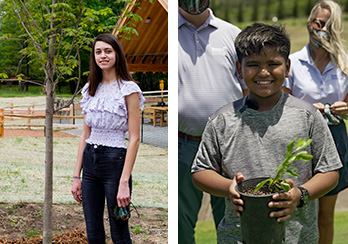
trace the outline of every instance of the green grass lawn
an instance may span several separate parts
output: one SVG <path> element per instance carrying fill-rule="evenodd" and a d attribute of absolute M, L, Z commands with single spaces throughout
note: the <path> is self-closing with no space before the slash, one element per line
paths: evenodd
<path fill-rule="evenodd" d="M 216 234 L 215 225 L 213 220 L 209 221 L 198 221 L 196 225 L 195 232 L 196 244 L 216 244 Z"/>
<path fill-rule="evenodd" d="M 201 221 L 197 222 L 196 228 L 195 230 L 196 244 L 216 244 L 216 235 L 215 226 L 213 220 L 209 221 Z M 335 229 L 334 240 L 333 244 L 345 244 L 347 243 L 348 235 L 348 211 L 344 212 L 335 212 Z"/>
<path fill-rule="evenodd" d="M 28 90 L 29 91 L 23 90 L 25 91 L 19 91 L 18 86 L 17 84 L 13 84 L 12 87 L 7 87 L 6 83 L 0 81 L 0 97 L 25 97 L 42 96 L 46 96 L 43 92 L 43 87 L 35 85 L 29 85 Z M 61 87 L 60 91 L 57 87 L 56 91 L 56 95 L 60 97 L 72 97 L 72 95 L 69 90 L 68 87 Z"/>

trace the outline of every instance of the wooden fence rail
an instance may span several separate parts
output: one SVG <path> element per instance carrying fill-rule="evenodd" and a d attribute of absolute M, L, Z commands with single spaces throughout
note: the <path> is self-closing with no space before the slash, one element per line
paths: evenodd
<path fill-rule="evenodd" d="M 45 110 L 39 109 L 35 109 L 35 105 L 30 105 L 25 108 L 27 109 L 16 109 L 23 106 L 15 106 L 14 107 L 12 103 L 10 107 L 5 107 L 0 109 L 0 137 L 4 137 L 4 127 L 25 127 L 30 130 L 32 126 L 33 127 L 45 127 L 45 123 L 40 123 L 36 124 L 32 123 L 32 120 L 41 119 L 45 119 L 46 115 L 45 114 Z M 60 110 L 59 112 L 65 112 L 70 115 L 53 115 L 53 119 L 70 119 L 70 124 L 74 124 L 74 119 L 83 119 L 83 116 L 78 116 L 74 115 L 74 110 L 73 105 L 69 105 L 71 107 Z M 6 123 L 6 121 L 13 121 L 15 120 L 26 120 L 26 123 L 19 124 L 17 123 Z"/>
<path fill-rule="evenodd" d="M 45 106 L 45 104 L 38 104 L 14 105 L 12 102 L 11 105 L 6 107 L 0 108 L 0 137 L 4 137 L 4 127 L 24 127 L 30 130 L 32 126 L 33 127 L 45 127 L 44 123 L 40 123 L 36 124 L 32 123 L 32 120 L 41 119 L 45 119 L 45 108 L 39 108 Z M 159 90 L 157 91 L 150 91 L 142 92 L 149 103 L 155 102 L 150 99 L 162 98 L 162 103 L 164 99 L 168 100 L 168 90 Z M 74 116 L 74 108 L 72 103 L 69 108 L 65 108 L 59 111 L 68 113 L 70 115 L 53 115 L 53 119 L 70 119 L 70 124 L 74 124 L 74 119 L 83 119 L 83 116 Z M 150 110 L 147 109 L 145 113 L 143 112 L 140 113 L 140 118 L 149 118 L 153 120 L 155 127 L 157 122 L 160 117 L 160 127 L 161 126 L 165 125 L 164 121 L 164 116 L 163 114 L 159 117 L 155 110 L 152 109 Z M 21 124 L 12 123 L 8 123 L 5 121 L 14 121 L 16 120 L 26 120 L 26 122 Z"/>

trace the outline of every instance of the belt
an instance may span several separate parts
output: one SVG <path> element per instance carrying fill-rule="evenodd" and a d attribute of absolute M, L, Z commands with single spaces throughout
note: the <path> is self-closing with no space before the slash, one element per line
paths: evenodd
<path fill-rule="evenodd" d="M 184 133 L 179 131 L 178 133 L 178 137 L 181 138 L 187 138 L 188 140 L 200 142 L 201 141 L 201 137 L 188 135 Z"/>

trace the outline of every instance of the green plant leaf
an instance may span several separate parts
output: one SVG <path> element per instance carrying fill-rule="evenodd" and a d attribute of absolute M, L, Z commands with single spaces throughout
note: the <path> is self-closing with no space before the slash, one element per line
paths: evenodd
<path fill-rule="evenodd" d="M 296 155 L 291 155 L 289 158 L 288 162 L 292 162 L 291 163 L 296 160 Z"/>
<path fill-rule="evenodd" d="M 261 189 L 261 187 L 265 185 L 265 184 L 271 180 L 270 178 L 268 179 L 267 179 L 257 184 L 256 188 L 255 188 L 254 192 L 256 192 Z"/>
<path fill-rule="evenodd" d="M 293 162 L 297 160 L 298 161 L 306 161 L 310 160 L 314 157 L 306 152 L 308 151 L 300 151 L 307 147 L 312 141 L 312 139 L 300 138 L 298 139 L 296 138 L 290 142 L 287 146 L 287 151 L 284 160 L 277 168 L 275 178 L 271 177 L 259 183 L 255 189 L 255 192 L 259 190 L 265 183 L 269 182 L 269 187 L 268 187 L 271 192 L 278 192 L 282 190 L 286 192 L 290 190 L 291 188 L 290 184 L 286 182 L 283 178 L 284 174 L 290 175 L 294 177 L 298 177 L 298 174 L 294 171 L 298 168 L 290 168 Z"/>
<path fill-rule="evenodd" d="M 290 142 L 287 146 L 288 153 L 291 152 L 295 144 L 296 139 L 297 141 L 297 136 L 295 139 Z"/>
<path fill-rule="evenodd" d="M 298 141 L 296 148 L 296 151 L 299 151 L 307 147 L 312 141 L 312 139 L 308 139 L 308 141 L 306 138 L 302 139 L 300 138 Z"/>
<path fill-rule="evenodd" d="M 285 170 L 287 171 L 285 173 L 292 176 L 297 177 L 298 177 L 298 174 L 292 170 L 296 170 L 298 168 L 294 168 L 292 169 Z"/>
<path fill-rule="evenodd" d="M 313 157 L 312 155 L 308 155 L 306 151 L 302 151 L 296 155 L 296 160 L 307 161 L 311 160 Z"/>
<path fill-rule="evenodd" d="M 281 184 L 282 189 L 286 192 L 288 192 L 291 188 L 290 184 L 288 182 L 284 181 L 282 181 Z"/>

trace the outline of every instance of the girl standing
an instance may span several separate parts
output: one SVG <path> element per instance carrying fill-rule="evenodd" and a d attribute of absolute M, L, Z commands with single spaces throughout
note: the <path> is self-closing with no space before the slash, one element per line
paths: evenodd
<path fill-rule="evenodd" d="M 106 197 L 112 238 L 114 243 L 127 244 L 132 243 L 129 231 L 128 220 L 122 221 L 111 218 L 111 208 L 129 206 L 131 199 L 132 182 L 131 174 L 136 157 L 140 140 L 140 124 L 139 111 L 145 100 L 140 89 L 130 75 L 123 50 L 116 37 L 110 34 L 100 34 L 93 43 L 93 47 L 90 57 L 90 66 L 89 81 L 82 90 L 83 98 L 81 102 L 82 111 L 84 115 L 83 131 L 78 150 L 77 161 L 73 177 L 72 193 L 75 200 L 83 204 L 88 242 L 94 244 L 101 243 L 105 244 L 105 233 L 103 221 L 103 216 Z M 127 147 L 124 136 L 127 130 L 129 134 L 129 142 Z M 83 167 L 82 182 L 80 176 Z"/>

